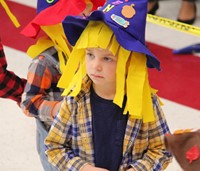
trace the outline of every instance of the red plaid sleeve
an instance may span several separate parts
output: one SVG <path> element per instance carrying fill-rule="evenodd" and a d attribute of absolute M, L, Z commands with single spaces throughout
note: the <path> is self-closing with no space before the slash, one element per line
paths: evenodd
<path fill-rule="evenodd" d="M 3 49 L 2 43 L 0 41 L 0 73 L 1 75 L 4 71 L 5 73 L 6 67 L 7 69 L 7 64 L 5 56 Z"/>
<path fill-rule="evenodd" d="M 6 68 L 7 68 L 7 64 L 5 56 L 1 42 L 0 43 L 0 97 L 2 98 L 6 98 L 11 99 L 15 101 L 19 104 L 21 101 L 21 96 L 23 92 L 26 82 L 26 80 L 21 78 L 16 75 L 15 74 L 15 73 L 11 71 L 7 71 Z"/>

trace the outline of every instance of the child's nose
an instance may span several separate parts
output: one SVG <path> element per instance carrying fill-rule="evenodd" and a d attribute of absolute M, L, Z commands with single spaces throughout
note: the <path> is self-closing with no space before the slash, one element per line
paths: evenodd
<path fill-rule="evenodd" d="M 99 60 L 95 60 L 93 66 L 95 70 L 100 71 L 101 71 L 102 67 L 101 68 L 101 64 Z"/>

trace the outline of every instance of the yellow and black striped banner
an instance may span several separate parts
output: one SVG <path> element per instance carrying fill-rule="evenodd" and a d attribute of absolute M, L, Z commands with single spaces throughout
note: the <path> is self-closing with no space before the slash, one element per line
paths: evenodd
<path fill-rule="evenodd" d="M 170 19 L 157 16 L 149 14 L 147 16 L 147 22 L 148 22 L 160 25 L 166 27 L 176 30 L 191 34 L 195 35 L 196 36 L 200 36 L 200 27 L 195 26 L 183 23 L 176 21 Z"/>

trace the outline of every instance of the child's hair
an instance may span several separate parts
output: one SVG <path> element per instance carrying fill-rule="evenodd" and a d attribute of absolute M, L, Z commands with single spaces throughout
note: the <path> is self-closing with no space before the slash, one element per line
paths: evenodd
<path fill-rule="evenodd" d="M 116 37 L 112 30 L 102 21 L 89 21 L 89 23 L 84 30 L 77 42 L 71 54 L 65 69 L 61 78 L 58 85 L 60 87 L 65 88 L 63 95 L 76 96 L 80 92 L 83 78 L 86 76 L 85 57 L 85 48 L 101 48 L 110 50 L 114 56 L 118 56 L 118 60 L 116 74 L 116 93 L 113 102 L 122 108 L 125 93 L 127 98 L 124 114 L 128 113 L 131 117 L 139 119 L 143 119 L 143 123 L 144 122 L 154 121 L 153 104 L 152 106 L 151 92 L 152 90 L 149 84 L 148 79 L 148 74 L 146 64 L 147 59 L 145 54 L 140 53 L 131 51 L 125 49 L 117 42 Z M 129 63 L 127 66 L 127 62 Z M 128 69 L 126 68 L 128 65 Z"/>

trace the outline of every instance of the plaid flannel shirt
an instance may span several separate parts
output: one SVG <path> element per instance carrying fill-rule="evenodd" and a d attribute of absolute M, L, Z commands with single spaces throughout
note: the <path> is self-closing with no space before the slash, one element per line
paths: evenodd
<path fill-rule="evenodd" d="M 50 163 L 51 163 L 62 171 L 79 171 L 87 163 L 94 165 L 94 149 L 92 129 L 92 116 L 90 102 L 90 90 L 91 80 L 86 79 L 83 85 L 83 89 L 77 97 L 66 97 L 56 118 L 55 118 L 49 133 L 45 141 L 47 148 L 46 152 Z M 166 151 L 164 144 L 164 135 L 170 132 L 165 119 L 165 117 L 161 109 L 156 95 L 152 97 L 156 119 L 154 122 L 147 123 L 143 123 L 142 120 L 129 118 L 127 124 L 124 138 L 123 149 L 123 158 L 119 170 L 124 171 L 128 169 L 126 168 L 133 167 L 137 171 L 160 171 L 165 169 L 171 161 L 172 157 L 170 153 Z"/>
<path fill-rule="evenodd" d="M 21 78 L 16 75 L 15 74 L 14 72 L 10 71 L 7 70 L 7 63 L 3 49 L 2 43 L 0 41 L 0 97 L 3 98 L 7 98 L 15 101 L 19 104 L 21 101 L 21 96 L 24 90 L 25 84 L 26 84 L 26 80 Z"/>
<path fill-rule="evenodd" d="M 44 123 L 48 128 L 52 123 L 52 118 L 51 113 L 55 105 L 63 99 L 61 95 L 62 91 L 62 89 L 58 88 L 57 85 L 59 79 L 61 75 L 61 74 L 58 68 L 58 61 L 59 60 L 52 56 L 58 52 L 52 47 L 37 57 L 33 59 L 30 65 L 28 70 L 27 83 L 23 94 L 22 97 L 21 107 L 24 113 L 28 116 L 36 117 L 37 118 L 44 122 Z"/>

